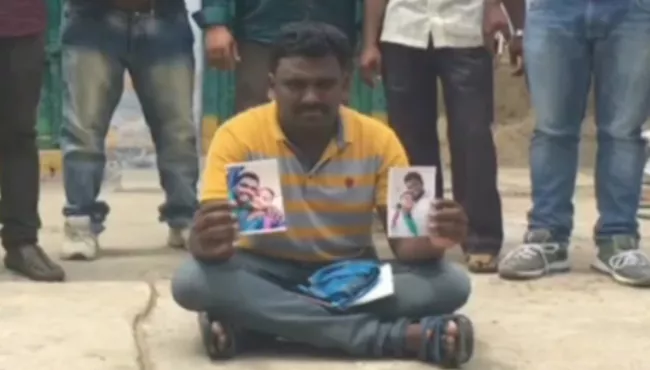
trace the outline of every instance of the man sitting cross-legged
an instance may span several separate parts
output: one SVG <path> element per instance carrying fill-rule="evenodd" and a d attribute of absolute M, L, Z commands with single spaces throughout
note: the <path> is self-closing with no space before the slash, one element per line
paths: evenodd
<path fill-rule="evenodd" d="M 321 23 L 301 22 L 284 27 L 272 49 L 271 80 L 275 102 L 245 111 L 232 119 L 217 130 L 209 150 L 202 186 L 202 205 L 196 216 L 190 239 L 191 256 L 176 273 L 172 283 L 174 299 L 184 309 L 202 313 L 205 343 L 212 358 L 229 358 L 260 337 L 281 338 L 323 349 L 341 350 L 354 356 L 373 357 L 417 357 L 431 363 L 455 366 L 470 360 L 473 346 L 472 325 L 466 317 L 453 313 L 468 301 L 470 281 L 462 269 L 444 259 L 445 250 L 463 241 L 467 231 L 467 219 L 462 207 L 450 200 L 437 200 L 430 205 L 427 237 L 390 240 L 396 260 L 393 265 L 395 295 L 345 311 L 334 311 L 298 292 L 297 287 L 316 271 L 332 262 L 377 258 L 372 243 L 373 209 L 385 220 L 389 168 L 409 166 L 402 144 L 388 126 L 341 106 L 350 81 L 352 50 L 345 36 L 335 28 Z M 227 194 L 226 165 L 250 160 L 278 158 L 287 228 L 283 233 L 238 237 L 236 218 Z"/>

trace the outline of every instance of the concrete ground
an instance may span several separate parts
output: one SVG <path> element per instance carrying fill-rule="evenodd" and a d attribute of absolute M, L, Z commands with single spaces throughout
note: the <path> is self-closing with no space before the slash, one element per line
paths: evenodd
<path fill-rule="evenodd" d="M 199 344 L 194 315 L 177 308 L 170 297 L 168 279 L 184 253 L 165 248 L 166 228 L 157 222 L 157 206 L 163 197 L 153 182 L 140 179 L 125 185 L 126 190 L 107 192 L 104 198 L 110 201 L 112 211 L 102 243 L 105 247 L 103 259 L 92 263 L 64 263 L 70 281 L 64 284 L 37 284 L 24 281 L 0 269 L 0 370 L 106 370 L 253 369 L 257 370 L 314 369 L 342 370 L 350 368 L 386 370 L 429 368 L 414 362 L 392 361 L 358 361 L 319 358 L 317 354 L 302 357 L 289 354 L 272 353 L 251 358 L 243 358 L 224 364 L 213 364 L 206 359 Z M 595 254 L 589 238 L 595 219 L 595 207 L 590 175 L 580 177 L 576 205 L 576 233 L 573 251 L 574 273 L 534 282 L 504 282 L 493 276 L 473 276 L 474 295 L 464 311 L 474 319 L 478 338 L 476 358 L 465 368 L 481 370 L 601 370 L 649 369 L 650 365 L 642 363 L 650 352 L 650 292 L 617 286 L 607 278 L 588 271 L 588 264 Z M 525 212 L 529 208 L 527 170 L 503 170 L 500 177 L 506 219 L 507 249 L 520 241 L 525 225 Z M 54 255 L 62 237 L 62 218 L 60 213 L 63 197 L 60 183 L 44 184 L 42 199 L 42 245 Z M 386 243 L 378 237 L 380 248 L 386 253 Z M 460 258 L 456 250 L 452 258 Z"/>

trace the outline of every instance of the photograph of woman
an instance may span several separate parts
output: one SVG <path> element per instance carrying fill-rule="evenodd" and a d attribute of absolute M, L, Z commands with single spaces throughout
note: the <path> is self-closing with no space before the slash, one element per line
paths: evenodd
<path fill-rule="evenodd" d="M 283 208 L 277 161 L 273 160 L 263 160 L 228 166 L 228 179 L 229 197 L 237 206 L 235 212 L 239 221 L 240 234 L 254 234 L 280 232 L 286 230 L 285 213 Z"/>

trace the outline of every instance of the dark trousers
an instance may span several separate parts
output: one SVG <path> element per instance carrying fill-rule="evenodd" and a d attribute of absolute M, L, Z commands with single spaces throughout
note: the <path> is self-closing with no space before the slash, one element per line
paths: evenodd
<path fill-rule="evenodd" d="M 263 104 L 269 101 L 268 93 L 270 85 L 269 81 L 270 63 L 270 46 L 264 44 L 248 41 L 242 41 L 238 45 L 241 61 L 237 66 L 236 73 L 235 111 L 238 113 L 258 105 Z"/>
<path fill-rule="evenodd" d="M 9 248 L 37 242 L 37 233 L 40 226 L 40 220 L 38 212 L 39 188 L 39 157 L 36 139 L 37 106 L 39 101 L 45 60 L 44 43 L 42 35 L 0 38 L 0 190 L 0 221 L 3 226 L 1 235 L 3 246 Z"/>
<path fill-rule="evenodd" d="M 494 105 L 493 66 L 490 54 L 483 47 L 471 48 L 420 49 L 386 43 L 382 45 L 383 77 L 387 100 L 388 119 L 404 145 L 412 165 L 434 166 L 441 168 L 440 150 L 437 126 L 438 111 L 437 106 L 437 79 L 441 79 L 448 123 L 447 133 L 450 147 L 453 191 L 454 199 L 464 206 L 469 216 L 470 236 L 464 250 L 468 252 L 499 253 L 503 239 L 503 226 L 500 197 L 497 187 L 497 157 L 491 129 Z M 443 188 L 442 171 L 438 171 L 437 185 L 437 196 L 442 196 Z"/>

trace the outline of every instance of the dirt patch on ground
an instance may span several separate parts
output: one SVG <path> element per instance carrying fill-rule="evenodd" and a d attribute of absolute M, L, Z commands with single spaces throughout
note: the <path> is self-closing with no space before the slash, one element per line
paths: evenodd
<path fill-rule="evenodd" d="M 495 80 L 496 96 L 495 139 L 498 152 L 500 166 L 519 167 L 528 167 L 530 138 L 532 134 L 534 122 L 527 89 L 523 78 L 512 76 L 507 65 L 497 67 Z M 588 117 L 583 126 L 580 160 L 581 167 L 588 168 L 593 167 L 595 159 L 595 131 L 589 108 Z M 443 117 L 439 126 L 441 131 L 441 138 L 445 138 L 446 123 Z M 448 155 L 445 149 L 445 161 L 448 165 Z M 443 148 L 447 146 L 446 140 L 443 139 Z"/>

